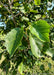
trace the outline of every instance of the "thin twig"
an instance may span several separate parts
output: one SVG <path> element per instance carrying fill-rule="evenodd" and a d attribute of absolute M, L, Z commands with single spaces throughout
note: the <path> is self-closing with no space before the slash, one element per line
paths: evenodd
<path fill-rule="evenodd" d="M 8 0 L 9 5 L 10 9 L 11 11 L 12 9 L 12 5 L 10 0 Z"/>
<path fill-rule="evenodd" d="M 9 10 L 7 5 L 4 5 L 0 0 L 1 5 L 5 6 L 3 7 L 7 9 L 6 10 L 10 13 L 10 10 Z"/>
<path fill-rule="evenodd" d="M 14 0 L 11 0 L 11 4 L 12 4 Z"/>
<path fill-rule="evenodd" d="M 20 12 L 13 17 L 16 17 L 22 13 Z"/>
<path fill-rule="evenodd" d="M 12 17 L 13 17 L 13 21 L 15 25 L 16 28 L 16 24 L 14 14 L 12 12 L 12 5 L 10 0 L 8 0 L 9 5 Z"/>

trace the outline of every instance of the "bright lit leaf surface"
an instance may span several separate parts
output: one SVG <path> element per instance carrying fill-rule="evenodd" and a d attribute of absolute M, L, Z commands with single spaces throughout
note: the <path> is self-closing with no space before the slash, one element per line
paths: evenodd
<path fill-rule="evenodd" d="M 30 32 L 30 37 L 29 35 L 30 40 L 31 50 L 34 56 L 39 57 L 41 56 L 41 51 L 43 47 L 43 42 L 42 42 L 38 39 L 37 38 L 32 36 Z"/>
<path fill-rule="evenodd" d="M 21 28 L 16 28 L 14 29 L 13 29 L 6 35 L 5 40 L 5 44 L 6 48 L 10 55 L 14 55 L 13 54 L 20 44 L 21 40 L 23 36 L 23 28 L 19 29 Z"/>
<path fill-rule="evenodd" d="M 43 20 L 39 20 L 39 21 L 31 23 L 30 28 L 30 32 L 42 41 L 43 41 L 46 42 L 44 41 L 49 42 L 49 38 L 50 26 L 47 22 Z"/>

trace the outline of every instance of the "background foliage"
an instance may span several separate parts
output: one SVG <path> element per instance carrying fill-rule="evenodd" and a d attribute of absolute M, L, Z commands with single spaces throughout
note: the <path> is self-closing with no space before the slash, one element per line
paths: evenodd
<path fill-rule="evenodd" d="M 2 28 L 0 28 L 0 74 L 3 75 L 5 73 L 7 75 L 33 75 L 33 74 L 37 75 L 35 74 L 40 75 L 50 75 L 48 74 L 53 75 L 54 73 L 54 56 L 52 56 L 54 52 L 54 15 L 53 11 L 54 13 L 54 8 L 51 10 L 47 10 L 48 6 L 49 6 L 48 3 L 49 1 L 52 2 L 52 0 L 33 0 L 35 1 L 31 0 L 10 0 L 11 2 L 10 4 L 9 0 L 0 0 L 0 14 L 2 15 L 0 19 L 3 22 L 5 22 L 7 27 L 6 26 L 6 30 L 5 30 Z M 47 27 L 45 24 L 47 22 L 48 25 L 49 23 L 50 27 L 50 34 L 49 39 L 50 37 L 50 42 L 44 42 L 44 45 L 43 45 L 42 41 L 39 40 L 41 39 L 37 38 L 37 35 L 32 32 L 32 27 L 35 28 L 35 25 L 33 25 L 36 21 L 40 23 L 42 23 L 40 21 L 44 22 L 43 21 L 43 20 L 45 21 L 44 26 Z M 40 53 L 39 52 L 40 50 L 41 49 L 42 49 L 41 51 L 42 54 L 44 54 L 44 57 L 42 57 L 38 58 L 34 56 L 35 54 L 31 50 L 30 46 L 30 42 L 31 42 L 32 47 L 33 46 L 32 49 L 33 51 L 34 47 L 32 44 L 35 39 L 36 40 L 36 44 L 35 44 L 37 47 L 38 51 L 35 52 L 38 52 L 39 54 L 36 55 L 37 57 Z M 30 40 L 33 40 L 33 41 L 30 41 L 29 43 L 29 32 L 31 31 L 31 32 L 33 35 L 30 34 Z M 6 42 L 7 50 L 6 48 L 4 44 L 5 44 L 5 40 L 4 40 L 6 37 L 6 41 L 7 43 Z M 10 58 L 10 54 L 11 54 L 14 53 L 11 57 Z M 37 30 L 41 31 L 40 30 L 40 28 L 39 30 L 37 25 Z M 42 39 L 40 40 L 44 40 L 45 39 L 40 38 Z M 10 43 L 10 47 L 8 44 L 8 43 Z M 16 38 L 14 35 L 16 35 L 17 34 Z M 45 31 L 48 32 L 49 34 L 49 31 Z M 9 37 L 14 36 L 11 38 Z M 32 26 L 29 25 L 33 24 L 32 25 Z M 36 45 L 37 43 L 38 45 L 38 46 Z M 20 34 L 21 34 L 23 35 L 19 35 Z M 13 45 L 14 42 L 14 47 Z M 43 49 L 42 46 L 42 44 L 43 46 Z M 39 24 L 41 25 L 43 24 Z M 29 29 L 30 26 L 30 30 Z M 16 48 L 17 46 L 17 50 Z M 48 34 L 47 35 L 48 37 Z M 23 39 L 22 37 L 23 36 Z M 9 40 L 11 41 L 8 41 Z M 8 50 L 10 51 L 7 51 Z M 13 50 L 15 51 L 12 51 Z"/>

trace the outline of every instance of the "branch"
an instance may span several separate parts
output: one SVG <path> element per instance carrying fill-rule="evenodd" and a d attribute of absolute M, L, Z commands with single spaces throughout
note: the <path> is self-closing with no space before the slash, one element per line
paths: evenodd
<path fill-rule="evenodd" d="M 10 0 L 8 0 L 9 6 L 11 11 L 12 8 L 12 5 Z"/>
<path fill-rule="evenodd" d="M 9 5 L 12 17 L 13 17 L 13 21 L 15 25 L 16 28 L 16 24 L 14 14 L 12 12 L 12 2 L 9 0 L 8 1 Z M 12 0 L 12 1 L 13 1 L 14 0 Z"/>
<path fill-rule="evenodd" d="M 11 16 L 12 14 L 14 24 L 16 25 L 15 18 L 16 17 L 22 13 L 20 12 L 14 16 L 12 12 L 12 5 L 11 5 L 13 2 L 13 0 L 11 0 L 11 3 L 10 0 L 8 0 L 10 8 L 10 10 L 9 10 L 7 5 L 4 5 L 0 0 L 0 4 L 3 6 L 4 6 L 5 9 L 10 13 L 11 13 Z"/>
<path fill-rule="evenodd" d="M 13 2 L 13 0 L 11 0 L 11 5 Z"/>
<path fill-rule="evenodd" d="M 20 12 L 13 17 L 16 17 L 22 13 Z"/>

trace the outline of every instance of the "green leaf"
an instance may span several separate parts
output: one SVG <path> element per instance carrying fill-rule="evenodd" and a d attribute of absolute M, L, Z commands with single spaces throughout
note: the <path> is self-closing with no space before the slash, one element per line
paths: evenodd
<path fill-rule="evenodd" d="M 50 45 L 50 43 L 48 42 L 44 42 L 43 45 L 42 51 L 41 51 L 44 55 L 48 49 L 49 51 Z"/>
<path fill-rule="evenodd" d="M 40 5 L 41 1 L 42 0 L 34 0 L 35 4 L 36 5 Z"/>
<path fill-rule="evenodd" d="M 24 2 L 24 0 L 19 0 L 20 2 Z"/>
<path fill-rule="evenodd" d="M 43 20 L 39 20 L 39 21 L 31 23 L 30 28 L 29 28 L 31 33 L 41 40 L 42 41 L 44 41 L 45 43 L 45 41 L 48 42 L 49 42 L 49 38 L 50 26 L 47 22 Z"/>
<path fill-rule="evenodd" d="M 29 36 L 30 42 L 31 50 L 34 56 L 37 57 L 43 57 L 43 54 L 46 54 L 52 57 L 54 53 L 54 48 L 52 49 L 50 48 L 48 42 L 43 42 L 39 40 L 36 36 L 31 35 L 31 32 Z"/>
<path fill-rule="evenodd" d="M 24 19 L 25 21 L 29 21 L 29 18 L 23 16 L 22 18 L 22 22 Z"/>
<path fill-rule="evenodd" d="M 30 10 L 30 12 L 34 13 L 38 13 L 38 10 Z"/>
<path fill-rule="evenodd" d="M 40 67 L 41 72 L 42 71 L 45 70 L 44 67 L 43 63 Z"/>
<path fill-rule="evenodd" d="M 16 50 L 20 45 L 21 40 L 23 36 L 23 28 L 19 29 L 21 28 L 16 28 L 14 29 L 13 29 L 6 35 L 5 40 L 5 45 L 7 50 L 11 56 L 13 55 Z"/>
<path fill-rule="evenodd" d="M 21 75 L 25 75 L 23 74 L 24 66 L 23 62 L 22 61 L 18 67 L 18 70 Z"/>
<path fill-rule="evenodd" d="M 41 56 L 41 51 L 43 46 L 43 42 L 41 41 L 37 38 L 31 35 L 31 32 L 29 36 L 30 42 L 31 50 L 34 56 L 39 57 Z"/>
<path fill-rule="evenodd" d="M 48 50 L 47 48 L 46 54 L 52 57 L 53 57 L 54 53 L 54 47 L 53 49 L 49 48 Z"/>

